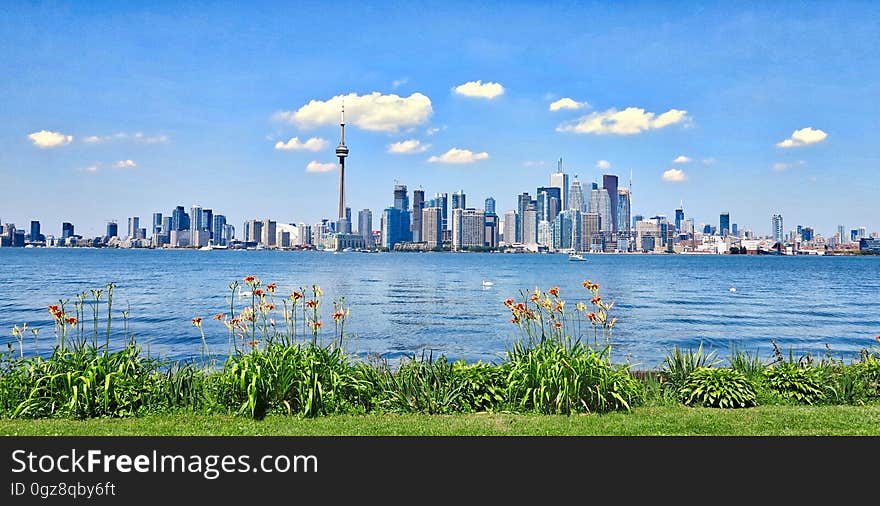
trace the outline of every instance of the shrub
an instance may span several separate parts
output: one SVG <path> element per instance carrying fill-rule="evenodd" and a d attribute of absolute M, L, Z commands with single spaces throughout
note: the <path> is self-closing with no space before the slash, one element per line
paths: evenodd
<path fill-rule="evenodd" d="M 829 383 L 824 370 L 816 367 L 799 365 L 793 362 L 781 362 L 766 369 L 764 373 L 764 385 L 784 399 L 793 402 L 803 404 L 813 404 L 824 401 L 829 394 L 836 394 L 835 390 Z"/>
<path fill-rule="evenodd" d="M 406 413 L 440 414 L 473 410 L 467 398 L 467 385 L 462 376 L 458 374 L 455 363 L 449 361 L 443 356 L 435 360 L 430 354 L 419 357 L 414 355 L 410 358 L 403 359 L 395 370 L 391 369 L 386 362 L 377 363 L 373 366 L 374 371 L 369 372 L 374 390 L 374 403 L 379 410 Z"/>
<path fill-rule="evenodd" d="M 725 368 L 719 368 L 699 367 L 690 373 L 679 391 L 680 398 L 684 404 L 692 406 L 697 405 L 708 407 L 725 408 L 742 408 L 754 406 L 756 402 L 756 394 L 752 385 L 742 373 L 733 369 Z"/>
<path fill-rule="evenodd" d="M 861 360 L 850 365 L 841 365 L 834 368 L 833 376 L 835 383 L 836 401 L 851 404 L 864 404 L 880 397 L 880 360 L 872 354 L 863 353 Z"/>
<path fill-rule="evenodd" d="M 668 391 L 677 392 L 683 387 L 690 374 L 696 370 L 702 368 L 710 368 L 718 363 L 715 351 L 704 352 L 702 341 L 696 351 L 689 348 L 684 351 L 677 346 L 674 347 L 671 353 L 667 354 L 661 367 L 661 373 L 664 386 Z"/>

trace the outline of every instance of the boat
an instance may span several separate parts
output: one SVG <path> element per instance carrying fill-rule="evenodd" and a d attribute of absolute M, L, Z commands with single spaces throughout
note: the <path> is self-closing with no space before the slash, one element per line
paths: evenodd
<path fill-rule="evenodd" d="M 586 260 L 583 256 L 579 254 L 571 253 L 568 258 L 571 261 L 586 261 Z"/>
<path fill-rule="evenodd" d="M 490 281 L 484 280 L 482 282 L 482 286 L 486 287 L 490 287 L 494 285 L 494 283 Z"/>

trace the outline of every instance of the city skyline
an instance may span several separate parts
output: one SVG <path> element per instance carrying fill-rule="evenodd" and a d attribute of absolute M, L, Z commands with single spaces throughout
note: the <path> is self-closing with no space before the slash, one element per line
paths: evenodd
<path fill-rule="evenodd" d="M 871 49 L 878 36 L 870 3 L 851 2 L 837 12 L 821 12 L 820 4 L 796 3 L 780 6 L 717 6 L 691 13 L 681 7 L 638 4 L 630 11 L 576 5 L 564 7 L 572 19 L 559 19 L 558 8 L 538 5 L 450 4 L 431 13 L 431 22 L 405 17 L 418 9 L 395 5 L 402 19 L 384 19 L 367 7 L 352 5 L 338 13 L 345 25 L 356 29 L 364 47 L 344 42 L 343 29 L 320 16 L 321 5 L 306 5 L 296 12 L 281 4 L 271 4 L 272 16 L 202 6 L 191 34 L 177 31 L 190 7 L 73 6 L 68 8 L 10 7 L 0 35 L 9 56 L 0 66 L 11 79 L 0 84 L 5 100 L 0 125 L 0 175 L 8 186 L 0 219 L 24 229 L 32 219 L 41 221 L 44 232 L 58 235 L 64 220 L 85 236 L 102 235 L 106 220 L 115 219 L 123 230 L 129 217 L 138 216 L 147 224 L 152 213 L 200 203 L 224 211 L 230 224 L 263 217 L 294 223 L 336 219 L 338 169 L 334 154 L 341 102 L 345 102 L 352 156 L 346 160 L 345 204 L 353 210 L 370 209 L 377 218 L 388 204 L 387 191 L 396 181 L 434 193 L 464 190 L 473 202 L 496 198 L 498 216 L 517 207 L 517 195 L 546 185 L 559 156 L 586 189 L 607 174 L 618 174 L 622 188 L 632 172 L 634 181 L 633 215 L 674 214 L 679 201 L 698 222 L 717 224 L 719 212 L 730 211 L 730 222 L 769 236 L 772 214 L 784 215 L 786 230 L 803 223 L 830 237 L 839 227 L 879 229 L 877 156 L 869 144 L 877 111 L 878 56 Z M 406 47 L 382 41 L 388 29 L 413 42 Z M 219 24 L 241 35 L 229 41 L 213 26 Z M 486 25 L 478 21 L 489 14 L 500 22 Z M 309 19 L 313 27 L 294 21 L 294 15 Z M 579 26 L 576 19 L 591 19 L 590 27 Z"/>

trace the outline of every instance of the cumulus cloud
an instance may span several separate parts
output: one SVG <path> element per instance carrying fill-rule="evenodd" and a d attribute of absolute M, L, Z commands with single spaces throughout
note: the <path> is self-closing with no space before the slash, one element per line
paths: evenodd
<path fill-rule="evenodd" d="M 654 129 L 659 129 L 673 124 L 686 122 L 690 119 L 685 110 L 671 109 L 659 115 L 655 113 L 646 111 L 642 108 L 629 107 L 621 111 L 614 109 L 609 109 L 605 111 L 592 113 L 573 122 L 560 125 L 556 128 L 556 132 L 570 132 L 584 134 L 604 134 L 631 135 Z"/>
<path fill-rule="evenodd" d="M 810 127 L 806 127 L 806 128 L 795 130 L 790 138 L 785 139 L 777 143 L 776 146 L 782 148 L 787 148 L 804 146 L 821 142 L 827 138 L 827 133 L 819 129 L 814 129 Z"/>
<path fill-rule="evenodd" d="M 118 168 L 133 168 L 137 166 L 137 163 L 130 159 L 125 159 L 127 160 L 120 160 L 113 164 L 113 167 Z"/>
<path fill-rule="evenodd" d="M 449 151 L 439 156 L 431 156 L 427 161 L 433 163 L 458 164 L 469 164 L 481 160 L 489 158 L 489 154 L 486 152 L 475 153 L 466 149 L 451 148 Z"/>
<path fill-rule="evenodd" d="M 58 147 L 66 145 L 73 141 L 73 136 L 53 131 L 41 130 L 41 131 L 30 133 L 28 137 L 36 147 L 43 149 Z"/>
<path fill-rule="evenodd" d="M 693 160 L 691 158 L 684 155 L 679 155 L 679 156 L 675 158 L 672 162 L 672 163 L 679 164 L 684 164 L 689 163 Z"/>
<path fill-rule="evenodd" d="M 279 141 L 275 145 L 275 150 L 296 150 L 319 151 L 327 147 L 329 141 L 316 137 L 308 138 L 305 142 L 300 141 L 297 137 L 292 137 L 286 142 Z"/>
<path fill-rule="evenodd" d="M 611 164 L 609 161 L 605 160 L 598 160 L 596 164 L 596 168 L 603 170 L 606 170 L 611 168 Z"/>
<path fill-rule="evenodd" d="M 662 178 L 664 181 L 671 182 L 684 182 L 687 178 L 685 172 L 679 169 L 669 169 L 663 172 Z"/>
<path fill-rule="evenodd" d="M 392 143 L 387 146 L 387 152 L 394 154 L 410 154 L 423 152 L 430 148 L 431 144 L 423 144 L 418 140 L 412 139 Z"/>
<path fill-rule="evenodd" d="M 482 83 L 481 79 L 476 81 L 467 82 L 453 88 L 453 91 L 457 94 L 469 97 L 483 98 L 491 100 L 498 96 L 502 95 L 505 91 L 504 87 L 500 83 L 492 82 Z"/>
<path fill-rule="evenodd" d="M 295 111 L 282 111 L 276 114 L 277 118 L 305 128 L 323 125 L 338 124 L 343 103 L 345 107 L 345 122 L 365 130 L 374 131 L 395 132 L 401 129 L 420 125 L 427 121 L 433 112 L 431 101 L 425 94 L 414 93 L 407 97 L 402 97 L 395 94 L 384 95 L 378 92 L 364 95 L 353 93 L 335 96 L 325 101 L 312 100 Z"/>
<path fill-rule="evenodd" d="M 306 172 L 318 173 L 331 171 L 335 169 L 336 165 L 332 163 L 321 163 L 317 161 L 313 160 L 308 163 L 306 167 Z"/>
<path fill-rule="evenodd" d="M 565 109 L 575 110 L 587 107 L 590 105 L 586 102 L 579 102 L 567 97 L 555 101 L 549 104 L 549 111 L 553 112 Z"/>
<path fill-rule="evenodd" d="M 91 135 L 83 138 L 83 142 L 90 144 L 98 144 L 111 141 L 126 140 L 133 140 L 133 141 L 145 144 L 151 144 L 166 143 L 169 139 L 167 135 L 162 134 L 153 136 L 147 135 L 141 132 L 135 132 L 131 133 L 123 132 L 117 132 L 117 133 L 106 135 Z"/>

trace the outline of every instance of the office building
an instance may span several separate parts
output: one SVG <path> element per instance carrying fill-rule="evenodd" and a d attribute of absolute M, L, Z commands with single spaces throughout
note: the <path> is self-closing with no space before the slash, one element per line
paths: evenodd
<path fill-rule="evenodd" d="M 603 177 L 603 188 L 609 197 L 610 203 L 610 211 L 608 217 L 608 231 L 614 232 L 618 231 L 617 215 L 618 203 L 618 176 L 609 174 L 605 174 Z"/>
<path fill-rule="evenodd" d="M 128 220 L 128 224 L 127 237 L 130 239 L 139 239 L 138 234 L 140 226 L 139 223 L 139 217 L 129 217 Z"/>
<path fill-rule="evenodd" d="M 62 222 L 62 239 L 66 239 L 75 236 L 74 225 L 68 222 Z"/>
<path fill-rule="evenodd" d="M 261 242 L 264 246 L 271 247 L 276 246 L 277 223 L 274 221 L 269 219 L 265 219 L 262 223 L 261 236 Z"/>
<path fill-rule="evenodd" d="M 442 230 L 448 230 L 448 197 L 447 193 L 436 193 L 434 201 L 434 206 L 441 208 L 442 216 Z"/>
<path fill-rule="evenodd" d="M 502 238 L 503 242 L 507 245 L 514 245 L 517 241 L 517 231 L 519 227 L 519 218 L 515 210 L 510 210 L 504 214 Z"/>
<path fill-rule="evenodd" d="M 523 211 L 521 219 L 522 225 L 522 234 L 521 243 L 528 245 L 537 245 L 538 231 L 537 211 L 532 205 Z"/>
<path fill-rule="evenodd" d="M 195 238 L 196 236 L 195 232 L 205 229 L 204 216 L 202 207 L 198 205 L 193 205 L 190 210 L 190 225 L 191 237 Z"/>
<path fill-rule="evenodd" d="M 782 215 L 778 214 L 774 214 L 771 218 L 771 230 L 773 240 L 778 243 L 782 243 L 784 239 L 784 234 L 783 219 Z"/>
<path fill-rule="evenodd" d="M 719 226 L 719 231 L 721 236 L 724 237 L 730 235 L 730 217 L 729 212 L 725 211 L 720 213 Z"/>
<path fill-rule="evenodd" d="M 580 212 L 586 212 L 588 208 L 584 196 L 580 183 L 575 175 L 569 190 L 568 210 L 576 210 Z"/>
<path fill-rule="evenodd" d="M 621 188 L 618 190 L 617 209 L 617 229 L 619 233 L 628 237 L 632 230 L 631 221 L 631 190 L 628 188 Z"/>
<path fill-rule="evenodd" d="M 106 236 L 109 240 L 109 238 L 118 237 L 118 225 L 116 221 L 107 221 L 106 230 Z"/>
<path fill-rule="evenodd" d="M 384 248 L 393 249 L 396 244 L 411 241 L 410 213 L 397 207 L 389 207 L 384 210 L 381 221 L 381 227 L 382 237 L 381 244 Z"/>
<path fill-rule="evenodd" d="M 524 212 L 528 209 L 532 207 L 532 199 L 528 192 L 525 192 L 517 197 L 517 215 L 519 219 L 516 234 L 515 242 L 520 243 L 525 243 L 523 231 L 523 222 Z"/>
<path fill-rule="evenodd" d="M 484 206 L 484 210 L 487 216 L 490 215 L 495 215 L 496 211 L 495 210 L 496 202 L 493 197 L 489 197 L 485 199 Z"/>
<path fill-rule="evenodd" d="M 494 212 L 490 214 L 486 212 L 485 217 L 485 229 L 484 245 L 490 248 L 497 248 L 499 244 L 499 218 Z"/>
<path fill-rule="evenodd" d="M 558 187 L 547 186 L 547 187 L 537 187 L 536 207 L 539 221 L 543 220 L 552 222 L 560 210 L 561 196 L 561 191 Z"/>
<path fill-rule="evenodd" d="M 224 231 L 226 224 L 226 219 L 225 215 L 218 214 L 213 216 L 212 225 L 211 242 L 215 245 L 223 246 L 227 245 L 228 241 L 224 236 Z"/>
<path fill-rule="evenodd" d="M 411 226 L 413 242 L 423 242 L 422 235 L 422 210 L 425 206 L 424 191 L 423 189 L 415 189 L 413 192 L 413 204 Z"/>
<path fill-rule="evenodd" d="M 604 188 L 600 189 L 592 189 L 590 195 L 589 212 L 598 214 L 600 217 L 600 227 L 601 231 L 611 233 L 613 225 L 613 220 L 612 205 L 608 190 Z"/>
<path fill-rule="evenodd" d="M 453 221 L 452 228 L 452 246 L 453 250 L 460 250 L 468 248 L 480 247 L 484 247 L 485 227 L 485 214 L 484 210 L 470 209 L 454 208 L 452 212 Z"/>
<path fill-rule="evenodd" d="M 423 242 L 427 243 L 427 247 L 432 248 L 437 248 L 441 246 L 443 242 L 442 235 L 442 209 L 439 207 L 426 207 L 422 209 L 421 217 L 422 229 L 420 234 Z"/>
<path fill-rule="evenodd" d="M 373 248 L 372 221 L 372 214 L 371 210 L 365 208 L 358 212 L 358 233 L 364 238 L 365 247 L 369 248 Z"/>
<path fill-rule="evenodd" d="M 177 206 L 172 213 L 172 230 L 190 230 L 190 220 L 183 206 Z"/>
<path fill-rule="evenodd" d="M 30 222 L 30 233 L 27 240 L 34 242 L 38 242 L 43 240 L 41 237 L 41 225 L 39 221 L 34 220 Z"/>
<path fill-rule="evenodd" d="M 562 159 L 560 158 L 557 165 L 557 172 L 552 174 L 551 173 L 549 186 L 558 188 L 560 193 L 560 210 L 566 210 L 570 208 L 569 203 L 569 180 L 568 175 L 563 172 L 562 163 Z"/>

